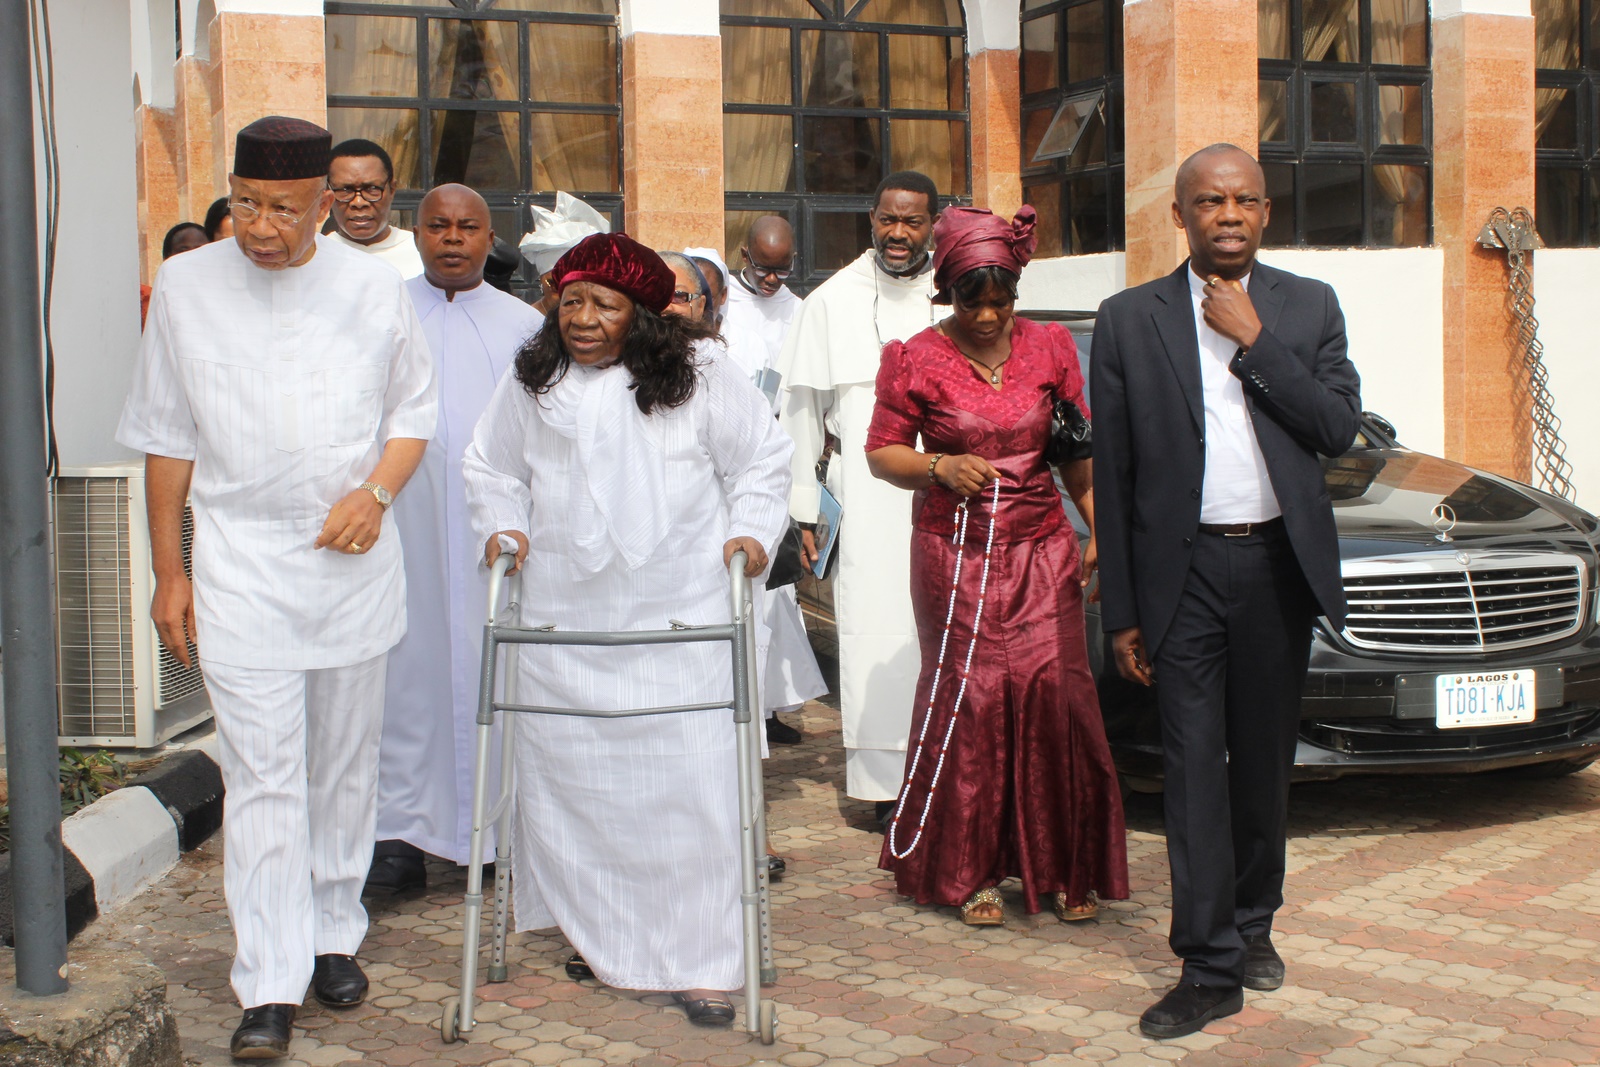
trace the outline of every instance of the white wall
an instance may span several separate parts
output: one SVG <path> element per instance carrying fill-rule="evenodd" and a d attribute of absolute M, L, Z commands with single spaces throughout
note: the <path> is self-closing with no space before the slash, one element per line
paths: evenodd
<path fill-rule="evenodd" d="M 1562 420 L 1561 435 L 1567 445 L 1566 454 L 1573 467 L 1577 502 L 1590 511 L 1600 511 L 1600 419 L 1593 414 L 1593 406 L 1600 393 L 1600 270 L 1600 249 L 1547 249 L 1534 253 L 1535 315 L 1557 416 Z"/>
<path fill-rule="evenodd" d="M 623 37 L 638 33 L 697 36 L 718 36 L 720 32 L 720 7 L 717 0 L 620 0 L 619 7 L 620 30 Z"/>
<path fill-rule="evenodd" d="M 1102 301 L 1125 287 L 1125 255 L 1119 252 L 1033 260 L 1024 270 L 1019 284 L 1018 309 L 1096 310 Z"/>

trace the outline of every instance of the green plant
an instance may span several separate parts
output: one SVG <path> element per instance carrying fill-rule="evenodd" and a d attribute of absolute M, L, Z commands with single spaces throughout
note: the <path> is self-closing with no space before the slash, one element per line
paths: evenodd
<path fill-rule="evenodd" d="M 60 749 L 58 776 L 62 816 L 69 815 L 104 795 L 126 784 L 126 768 L 106 750 L 88 753 L 72 748 Z M 9 852 L 9 804 L 0 804 L 0 853 Z"/>

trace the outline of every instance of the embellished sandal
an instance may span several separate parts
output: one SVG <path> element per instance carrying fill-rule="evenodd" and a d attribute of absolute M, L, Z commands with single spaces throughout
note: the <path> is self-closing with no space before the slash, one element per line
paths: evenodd
<path fill-rule="evenodd" d="M 684 1007 L 689 1021 L 696 1025 L 708 1027 L 726 1027 L 732 1024 L 735 1018 L 735 1009 L 726 995 L 714 993 L 704 997 L 693 997 L 690 992 L 674 992 L 670 995 L 676 1002 Z"/>
<path fill-rule="evenodd" d="M 1064 922 L 1080 922 L 1092 919 L 1097 915 L 1098 909 L 1097 895 L 1091 890 L 1085 900 L 1078 905 L 1070 905 L 1064 892 L 1054 893 L 1054 910 L 1059 919 Z"/>
<path fill-rule="evenodd" d="M 996 887 L 986 887 L 975 892 L 960 908 L 962 921 L 968 926 L 1004 926 L 1004 915 L 982 916 L 975 916 L 976 910 L 985 905 L 989 905 L 1001 910 L 1003 906 L 1003 899 Z"/>

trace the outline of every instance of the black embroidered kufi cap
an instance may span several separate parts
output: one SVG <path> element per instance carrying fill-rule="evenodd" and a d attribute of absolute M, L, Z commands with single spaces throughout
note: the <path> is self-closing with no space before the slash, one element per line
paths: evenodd
<path fill-rule="evenodd" d="M 242 128 L 237 135 L 232 173 L 237 177 L 256 180 L 275 181 L 327 177 L 333 143 L 330 132 L 306 120 L 283 116 L 269 116 L 257 120 Z"/>

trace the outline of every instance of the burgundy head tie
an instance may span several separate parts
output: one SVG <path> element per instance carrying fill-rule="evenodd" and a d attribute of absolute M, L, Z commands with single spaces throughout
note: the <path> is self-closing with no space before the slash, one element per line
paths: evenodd
<path fill-rule="evenodd" d="M 1010 223 L 986 209 L 956 206 L 944 209 L 934 229 L 935 303 L 951 303 L 950 292 L 953 284 L 970 271 L 985 267 L 998 267 L 1019 275 L 1032 257 L 1038 243 L 1034 231 L 1036 213 L 1031 206 L 1023 205 Z"/>

